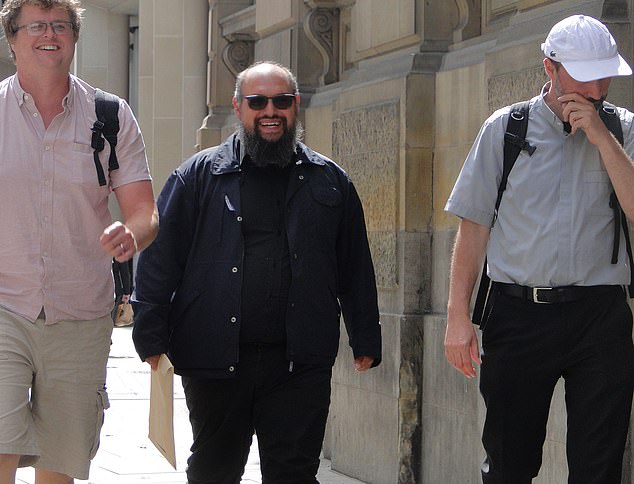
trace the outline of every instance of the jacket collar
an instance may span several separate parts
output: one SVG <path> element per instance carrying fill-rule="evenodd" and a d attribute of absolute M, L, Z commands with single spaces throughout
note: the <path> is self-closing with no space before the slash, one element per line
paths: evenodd
<path fill-rule="evenodd" d="M 241 142 L 236 131 L 218 148 L 212 162 L 212 174 L 217 175 L 231 173 L 240 171 L 240 165 L 245 153 L 242 153 Z M 298 143 L 294 157 L 296 165 L 308 164 L 321 165 L 326 165 L 322 157 L 302 143 Z"/>

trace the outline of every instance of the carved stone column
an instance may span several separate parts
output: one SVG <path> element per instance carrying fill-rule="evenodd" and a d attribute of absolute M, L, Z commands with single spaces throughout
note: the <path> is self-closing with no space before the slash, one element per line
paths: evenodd
<path fill-rule="evenodd" d="M 315 76 L 312 81 L 316 83 L 317 87 L 335 83 L 340 80 L 340 75 L 344 68 L 343 64 L 345 57 L 344 53 L 345 31 L 346 27 L 344 18 L 355 4 L 357 0 L 302 0 L 308 11 L 303 20 L 303 33 L 308 42 L 318 53 L 315 61 L 320 64 L 317 72 L 308 77 Z M 307 70 L 312 72 L 313 66 Z"/>
<path fill-rule="evenodd" d="M 306 16 L 304 20 L 304 31 L 307 37 L 320 53 L 322 61 L 322 70 L 319 79 L 319 85 L 330 84 L 339 81 L 339 26 L 340 12 L 338 8 L 324 8 L 318 7 L 311 10 Z M 309 2 L 313 4 L 316 2 Z"/>
<path fill-rule="evenodd" d="M 222 58 L 225 65 L 235 78 L 243 70 L 254 62 L 254 52 L 255 40 L 251 35 L 245 34 L 232 34 L 227 37 L 228 43 L 223 50 L 222 54 Z"/>
<path fill-rule="evenodd" d="M 209 0 L 209 25 L 207 83 L 207 99 L 208 113 L 197 133 L 197 148 L 200 149 L 219 144 L 222 140 L 232 129 L 233 112 L 232 107 L 232 99 L 235 80 L 235 75 L 252 61 L 255 38 L 255 7 L 252 0 Z"/>
<path fill-rule="evenodd" d="M 455 43 L 463 41 L 481 34 L 481 29 L 480 25 L 481 17 L 481 0 L 454 0 L 458 9 L 458 23 L 453 34 L 453 42 Z"/>

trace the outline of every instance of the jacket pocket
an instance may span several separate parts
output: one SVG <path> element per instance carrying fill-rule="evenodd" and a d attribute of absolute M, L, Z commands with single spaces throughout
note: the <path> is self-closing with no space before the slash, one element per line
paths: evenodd
<path fill-rule="evenodd" d="M 319 203 L 326 206 L 331 207 L 336 207 L 341 205 L 343 199 L 341 191 L 336 186 L 330 185 L 316 185 L 310 184 L 310 188 L 314 199 Z"/>

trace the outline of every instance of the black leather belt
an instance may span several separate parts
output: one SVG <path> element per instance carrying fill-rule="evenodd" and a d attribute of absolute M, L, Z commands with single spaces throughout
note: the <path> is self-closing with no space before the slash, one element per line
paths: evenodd
<path fill-rule="evenodd" d="M 622 286 L 610 285 L 580 286 L 540 287 L 531 287 L 514 284 L 495 282 L 494 286 L 501 293 L 509 296 L 516 297 L 529 302 L 547 304 L 553 304 L 570 302 L 590 297 L 597 294 L 620 288 Z"/>

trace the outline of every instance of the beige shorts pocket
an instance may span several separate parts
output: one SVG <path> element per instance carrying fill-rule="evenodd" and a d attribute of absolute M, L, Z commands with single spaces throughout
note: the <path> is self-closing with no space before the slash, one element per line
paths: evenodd
<path fill-rule="evenodd" d="M 97 410 L 95 432 L 93 443 L 89 456 L 90 459 L 93 459 L 96 454 L 100 444 L 100 433 L 104 422 L 105 414 L 105 410 L 109 408 L 110 404 L 105 388 L 97 391 Z"/>

